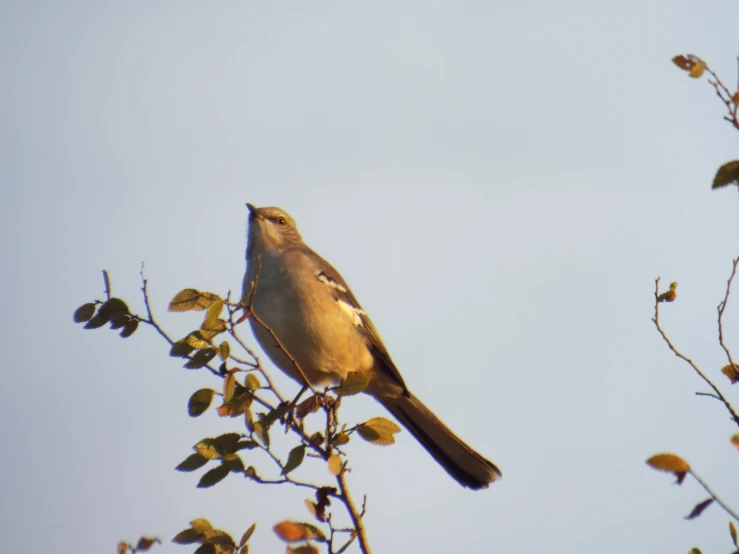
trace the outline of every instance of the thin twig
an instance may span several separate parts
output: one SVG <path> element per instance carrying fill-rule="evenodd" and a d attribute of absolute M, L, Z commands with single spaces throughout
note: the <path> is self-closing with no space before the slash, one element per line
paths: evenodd
<path fill-rule="evenodd" d="M 732 271 L 727 283 L 726 291 L 724 299 L 719 304 L 717 309 L 718 311 L 718 322 L 719 342 L 727 356 L 729 363 L 731 367 L 736 367 L 731 356 L 729 349 L 724 342 L 723 325 L 723 316 L 728 300 L 731 288 L 732 282 L 736 274 L 737 266 L 739 263 L 739 256 L 733 262 Z"/>
<path fill-rule="evenodd" d="M 365 554 L 371 554 L 371 552 L 362 517 L 357 510 L 349 491 L 345 477 L 345 471 L 342 471 L 335 477 L 341 494 L 341 498 L 346 507 L 356 531 L 361 551 Z"/>
<path fill-rule="evenodd" d="M 739 516 L 715 494 L 701 478 L 690 468 L 689 472 L 698 482 L 713 499 L 716 503 L 722 507 L 726 513 L 730 515 L 734 520 L 739 522 Z"/>
<path fill-rule="evenodd" d="M 103 277 L 104 281 L 104 291 L 107 299 L 110 300 L 111 296 L 111 291 L 109 275 L 107 271 L 108 270 L 102 270 Z M 143 264 L 142 266 L 142 271 L 143 269 Z"/>
<path fill-rule="evenodd" d="M 695 395 L 700 396 L 704 396 L 714 398 L 720 401 L 722 399 L 716 395 L 712 393 L 700 392 L 696 392 Z"/>
<path fill-rule="evenodd" d="M 692 360 L 677 350 L 662 328 L 659 322 L 659 284 L 660 278 L 655 279 L 655 312 L 652 320 L 663 339 L 676 356 L 688 363 L 701 378 L 711 387 L 718 398 L 726 407 L 735 423 L 739 426 L 739 415 L 720 391 L 714 384 L 698 367 Z"/>

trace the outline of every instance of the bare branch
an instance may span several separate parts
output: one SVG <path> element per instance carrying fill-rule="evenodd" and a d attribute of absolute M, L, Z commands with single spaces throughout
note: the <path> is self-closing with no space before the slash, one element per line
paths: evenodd
<path fill-rule="evenodd" d="M 720 391 L 714 384 L 698 367 L 692 360 L 677 350 L 662 328 L 659 321 L 659 284 L 660 278 L 655 279 L 655 311 L 652 320 L 663 339 L 668 346 L 676 356 L 689 364 L 694 370 L 713 390 L 716 396 L 726 407 L 735 423 L 739 426 L 739 415 Z"/>
<path fill-rule="evenodd" d="M 739 256 L 733 262 L 732 271 L 728 280 L 724 299 L 719 304 L 717 308 L 718 312 L 718 321 L 719 343 L 726 354 L 730 365 L 736 367 L 731 356 L 729 349 L 724 342 L 723 323 L 723 316 L 728 300 L 731 288 L 732 282 L 736 274 L 738 263 L 739 265 Z"/>

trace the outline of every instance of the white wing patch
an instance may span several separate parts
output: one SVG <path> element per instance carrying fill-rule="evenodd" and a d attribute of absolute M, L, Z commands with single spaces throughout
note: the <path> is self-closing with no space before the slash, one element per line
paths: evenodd
<path fill-rule="evenodd" d="M 363 327 L 363 321 L 361 316 L 366 315 L 364 311 L 349 304 L 341 299 L 338 299 L 337 302 L 340 308 L 346 312 L 350 317 L 354 325 L 358 327 Z"/>
<path fill-rule="evenodd" d="M 327 285 L 340 291 L 341 292 L 346 293 L 347 289 L 343 286 L 341 284 L 337 283 L 329 278 L 325 273 L 319 272 L 317 275 L 318 280 Z"/>

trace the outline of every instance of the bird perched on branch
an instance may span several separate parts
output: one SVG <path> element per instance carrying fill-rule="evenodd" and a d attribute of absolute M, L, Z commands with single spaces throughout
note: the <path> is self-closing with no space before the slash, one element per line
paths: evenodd
<path fill-rule="evenodd" d="M 337 270 L 304 243 L 293 219 L 282 209 L 275 207 L 257 208 L 247 203 L 249 211 L 249 229 L 246 255 L 247 267 L 243 285 L 243 300 L 251 302 L 251 309 L 279 341 L 279 345 L 269 331 L 250 317 L 252 329 L 260 345 L 276 366 L 301 384 L 305 384 L 304 375 L 313 387 L 339 384 L 351 372 L 361 372 L 369 381 L 364 392 L 375 398 L 408 430 L 446 471 L 463 486 L 474 489 L 485 488 L 502 475 L 498 468 L 460 439 L 417 398 L 410 392 L 372 323 Z M 250 294 L 256 278 L 257 290 Z"/>

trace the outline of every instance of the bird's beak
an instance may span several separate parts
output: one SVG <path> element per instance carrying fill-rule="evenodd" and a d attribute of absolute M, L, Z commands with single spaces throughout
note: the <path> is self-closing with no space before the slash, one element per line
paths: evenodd
<path fill-rule="evenodd" d="M 247 207 L 252 217 L 256 217 L 258 212 L 258 209 L 253 205 L 249 203 L 246 203 L 246 207 Z"/>

